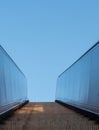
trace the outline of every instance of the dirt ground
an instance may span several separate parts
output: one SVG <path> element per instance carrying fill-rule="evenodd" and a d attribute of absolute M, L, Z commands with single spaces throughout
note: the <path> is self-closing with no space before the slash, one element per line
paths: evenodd
<path fill-rule="evenodd" d="M 99 130 L 99 125 L 95 123 L 95 121 L 88 119 L 90 118 L 84 117 L 85 116 L 79 114 L 74 111 L 67 108 L 58 104 L 59 103 L 49 102 L 42 103 L 37 102 L 39 103 L 29 103 L 27 104 L 23 107 L 22 108 L 15 111 L 13 115 L 9 117 L 0 124 L 0 130 Z"/>

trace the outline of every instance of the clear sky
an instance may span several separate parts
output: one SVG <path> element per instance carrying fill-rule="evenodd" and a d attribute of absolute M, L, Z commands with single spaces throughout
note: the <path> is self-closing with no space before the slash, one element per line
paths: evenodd
<path fill-rule="evenodd" d="M 87 50 L 95 43 L 99 40 L 99 0 L 0 0 L 0 43 L 5 49 L 9 54 L 24 73 L 26 75 L 28 84 L 28 97 L 30 101 L 55 101 L 56 80 L 59 74 L 65 70 L 68 67 L 76 60 Z"/>

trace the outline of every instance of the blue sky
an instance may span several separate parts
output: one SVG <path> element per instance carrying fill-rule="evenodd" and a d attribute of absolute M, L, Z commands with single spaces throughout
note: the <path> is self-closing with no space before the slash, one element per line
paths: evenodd
<path fill-rule="evenodd" d="M 99 40 L 99 0 L 42 0 L 0 0 L 0 43 L 5 49 L 25 74 L 27 78 L 28 86 L 28 97 L 30 101 L 55 101 L 56 80 L 59 74 L 65 70 L 68 67 L 76 60 L 87 50 L 95 43 Z"/>

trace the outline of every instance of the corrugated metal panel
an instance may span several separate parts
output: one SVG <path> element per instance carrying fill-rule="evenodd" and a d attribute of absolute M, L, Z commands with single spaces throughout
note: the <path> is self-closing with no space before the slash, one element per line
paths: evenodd
<path fill-rule="evenodd" d="M 74 104 L 84 109 L 91 110 L 94 112 L 96 112 L 97 109 L 97 114 L 99 114 L 99 43 L 97 43 L 80 58 L 71 66 L 58 77 L 57 83 L 56 96 L 56 100 L 59 100 L 66 103 Z"/>
<path fill-rule="evenodd" d="M 6 52 L 0 45 L 0 109 L 8 105 L 10 105 L 14 103 L 19 103 L 24 101 L 27 100 L 27 83 L 26 79 L 24 75 L 15 63 Z"/>

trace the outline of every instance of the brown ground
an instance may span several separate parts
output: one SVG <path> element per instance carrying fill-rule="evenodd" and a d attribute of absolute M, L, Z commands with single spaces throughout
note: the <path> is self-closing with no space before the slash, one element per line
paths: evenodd
<path fill-rule="evenodd" d="M 29 103 L 23 107 L 15 112 L 14 113 L 12 116 L 7 119 L 1 124 L 0 125 L 0 130 L 99 130 L 99 125 L 94 122 L 95 121 L 90 120 L 82 115 L 79 114 L 74 111 L 60 105 L 56 103 Z"/>

